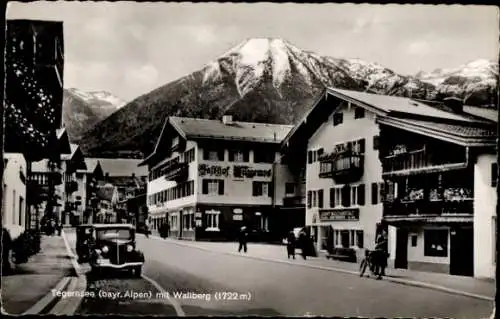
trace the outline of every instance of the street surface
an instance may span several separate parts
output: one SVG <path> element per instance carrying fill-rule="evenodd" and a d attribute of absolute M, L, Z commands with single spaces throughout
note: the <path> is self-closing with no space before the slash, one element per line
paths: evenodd
<path fill-rule="evenodd" d="M 309 315 L 383 317 L 429 317 L 484 318 L 489 317 L 493 305 L 489 302 L 418 287 L 408 286 L 335 272 L 234 256 L 179 245 L 152 237 L 148 239 L 137 235 L 138 248 L 144 252 L 146 258 L 143 273 L 163 289 L 163 295 L 152 283 L 145 279 L 114 276 L 97 280 L 89 279 L 89 289 L 98 295 L 101 290 L 108 292 L 121 292 L 122 296 L 114 301 L 111 296 L 100 298 L 89 298 L 84 300 L 79 314 L 144 314 L 172 316 L 177 314 L 190 316 L 203 315 L 221 316 L 228 315 L 276 315 L 299 316 Z M 126 291 L 150 294 L 139 298 L 123 297 Z M 69 242 L 74 245 L 74 233 L 68 233 Z M 187 293 L 181 297 L 174 297 L 174 293 Z"/>

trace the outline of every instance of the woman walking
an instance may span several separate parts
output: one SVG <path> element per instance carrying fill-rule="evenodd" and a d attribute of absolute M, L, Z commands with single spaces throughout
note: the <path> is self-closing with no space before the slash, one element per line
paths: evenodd
<path fill-rule="evenodd" d="M 296 238 L 294 233 L 293 230 L 289 232 L 287 236 L 287 250 L 288 260 L 292 256 L 294 260 L 295 258 L 295 254 Z"/>

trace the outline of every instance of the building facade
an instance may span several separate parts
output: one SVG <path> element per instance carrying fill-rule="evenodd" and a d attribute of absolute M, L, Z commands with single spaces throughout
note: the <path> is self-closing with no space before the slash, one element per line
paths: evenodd
<path fill-rule="evenodd" d="M 491 154 L 495 139 L 495 123 L 465 112 L 462 106 L 451 100 L 434 107 L 412 99 L 335 89 L 327 89 L 311 110 L 284 140 L 282 149 L 288 158 L 302 156 L 307 164 L 306 180 L 307 196 L 306 224 L 317 241 L 319 250 L 331 247 L 347 247 L 356 249 L 358 257 L 364 252 L 362 248 L 373 249 L 377 233 L 385 229 L 388 233 L 391 263 L 394 267 L 446 272 L 454 274 L 472 275 L 475 269 L 472 265 L 491 247 L 493 232 L 482 233 L 476 227 L 492 227 L 495 216 L 493 203 L 496 199 L 491 190 L 478 180 L 478 176 L 489 176 L 493 159 Z M 480 268 L 484 272 L 491 268 L 491 261 Z M 485 248 L 476 248 L 480 241 L 486 244 Z M 486 259 L 492 261 L 491 251 Z M 479 200 L 486 195 L 486 201 Z M 485 205 L 489 208 L 478 208 Z"/>
<path fill-rule="evenodd" d="M 280 164 L 279 145 L 291 126 L 241 122 L 233 121 L 231 116 L 225 116 L 222 121 L 172 117 L 167 118 L 154 152 L 142 163 L 149 166 L 149 180 L 147 188 L 147 203 L 152 228 L 157 229 L 163 223 L 169 223 L 171 236 L 186 239 L 217 240 L 230 240 L 236 237 L 241 226 L 246 226 L 251 230 L 253 240 L 277 240 L 284 234 L 283 225 L 280 221 L 280 204 L 285 196 L 285 187 L 275 188 L 277 174 L 287 172 L 276 168 Z"/>

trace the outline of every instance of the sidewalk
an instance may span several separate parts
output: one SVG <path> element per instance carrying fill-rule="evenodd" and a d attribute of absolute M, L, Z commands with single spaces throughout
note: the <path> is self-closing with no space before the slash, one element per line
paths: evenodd
<path fill-rule="evenodd" d="M 189 241 L 170 239 L 165 239 L 170 242 L 216 252 L 233 254 L 273 261 L 288 263 L 328 270 L 335 270 L 355 275 L 359 275 L 359 263 L 352 263 L 333 260 L 327 260 L 324 254 L 320 252 L 318 257 L 310 257 L 306 260 L 303 260 L 298 251 L 295 260 L 287 258 L 286 250 L 286 246 L 274 245 L 258 243 L 249 243 L 247 254 L 237 252 L 238 244 L 234 242 L 209 242 Z M 454 276 L 440 273 L 424 272 L 402 269 L 388 268 L 386 272 L 388 276 L 383 279 L 397 283 L 421 286 L 466 295 L 473 297 L 476 296 L 481 299 L 489 299 L 494 300 L 496 289 L 496 285 L 494 280 L 478 279 L 470 277 L 458 276 Z"/>
<path fill-rule="evenodd" d="M 17 265 L 12 275 L 2 277 L 2 306 L 4 311 L 13 315 L 22 314 L 43 298 L 66 276 L 74 276 L 74 270 L 62 236 L 46 236 L 42 235 L 41 244 L 41 251 L 37 254 L 31 257 L 27 263 Z"/>

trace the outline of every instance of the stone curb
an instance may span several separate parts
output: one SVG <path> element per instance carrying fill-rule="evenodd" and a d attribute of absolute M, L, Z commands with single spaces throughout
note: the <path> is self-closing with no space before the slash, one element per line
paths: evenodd
<path fill-rule="evenodd" d="M 300 264 L 289 261 L 264 257 L 247 255 L 231 252 L 217 251 L 207 248 L 198 246 L 180 241 L 171 239 L 162 239 L 161 237 L 150 235 L 151 238 L 176 244 L 181 246 L 185 246 L 215 253 L 219 253 L 228 255 L 237 256 L 259 260 L 279 263 L 323 270 L 344 273 L 359 276 L 359 272 L 339 268 L 305 264 Z M 431 289 L 448 293 L 477 299 L 487 301 L 494 301 L 496 298 L 487 296 L 454 289 L 438 285 L 431 284 L 423 282 L 411 280 L 385 277 L 384 280 L 391 282 L 409 286 Z"/>

